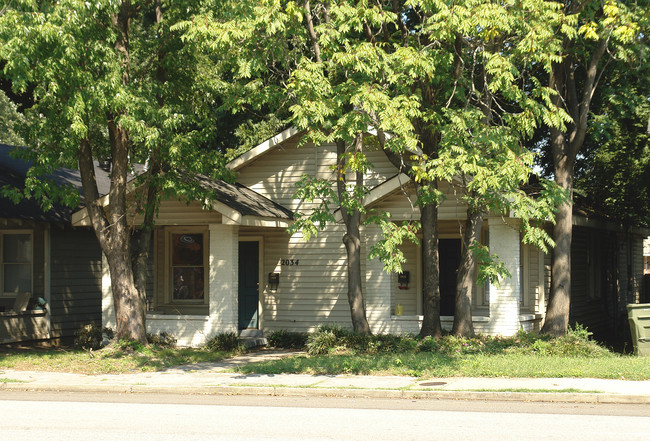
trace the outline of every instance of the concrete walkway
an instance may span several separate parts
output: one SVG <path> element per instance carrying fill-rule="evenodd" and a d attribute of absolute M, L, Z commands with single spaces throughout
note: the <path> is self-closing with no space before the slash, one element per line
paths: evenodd
<path fill-rule="evenodd" d="M 368 397 L 381 398 L 515 400 L 549 402 L 615 403 L 650 404 L 650 381 L 609 380 L 586 378 L 424 378 L 396 376 L 281 374 L 277 375 L 257 374 L 244 374 L 228 371 L 238 365 L 281 358 L 297 354 L 289 351 L 260 350 L 219 362 L 187 365 L 156 372 L 101 375 L 85 375 L 53 372 L 23 371 L 7 369 L 0 370 L 0 390 L 136 393 L 221 394 L 305 396 Z"/>

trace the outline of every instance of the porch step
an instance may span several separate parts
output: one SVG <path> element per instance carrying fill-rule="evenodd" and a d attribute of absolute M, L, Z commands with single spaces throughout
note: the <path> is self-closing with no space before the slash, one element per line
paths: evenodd
<path fill-rule="evenodd" d="M 239 338 L 243 345 L 248 349 L 261 346 L 266 346 L 268 343 L 267 339 L 263 337 L 262 331 L 258 329 L 245 329 L 240 331 Z"/>
<path fill-rule="evenodd" d="M 239 336 L 241 339 L 248 338 L 253 338 L 262 337 L 263 334 L 261 330 L 257 329 L 241 329 L 240 332 Z"/>
<path fill-rule="evenodd" d="M 245 338 L 240 338 L 240 342 L 243 344 L 246 349 L 249 349 L 255 347 L 266 346 L 268 343 L 267 339 L 263 337 L 247 337 Z"/>

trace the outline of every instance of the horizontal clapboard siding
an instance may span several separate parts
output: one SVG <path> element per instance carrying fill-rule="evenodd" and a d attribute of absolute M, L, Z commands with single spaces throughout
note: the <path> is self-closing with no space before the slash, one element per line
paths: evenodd
<path fill-rule="evenodd" d="M 263 265 L 263 290 L 261 298 L 263 327 L 267 331 L 282 329 L 297 331 L 309 331 L 323 323 L 338 323 L 346 326 L 350 326 L 350 313 L 347 298 L 347 281 L 346 252 L 342 240 L 344 228 L 338 225 L 329 227 L 321 234 L 306 243 L 299 234 L 290 236 L 283 231 L 263 233 L 264 260 Z M 273 292 L 268 289 L 267 276 L 270 272 L 280 272 L 280 282 L 277 291 Z M 362 249 L 362 274 L 365 274 L 365 245 Z M 294 260 L 294 265 L 282 265 L 283 259 Z M 244 233 L 240 238 L 246 238 Z"/>
<path fill-rule="evenodd" d="M 377 211 L 386 211 L 390 212 L 394 220 L 415 220 L 420 218 L 419 208 L 417 206 L 417 197 L 413 185 L 407 183 L 403 189 L 395 192 L 374 204 L 369 207 Z M 438 208 L 438 220 L 462 219 L 466 218 L 467 205 L 457 196 L 455 188 L 443 181 L 439 186 L 439 190 L 445 194 L 446 198 Z"/>
<path fill-rule="evenodd" d="M 543 262 L 544 255 L 535 246 L 528 244 L 521 244 L 523 257 L 522 261 L 524 282 L 523 287 L 523 295 L 521 301 L 521 312 L 538 313 L 544 312 L 541 309 L 543 305 L 544 281 L 545 274 L 543 268 Z"/>
<path fill-rule="evenodd" d="M 336 148 L 333 144 L 316 147 L 312 143 L 299 147 L 294 143 L 287 142 L 278 149 L 268 153 L 239 171 L 237 180 L 244 185 L 282 205 L 291 210 L 304 212 L 313 208 L 315 204 L 300 201 L 294 198 L 298 183 L 304 175 L 307 175 L 334 181 L 335 175 L 333 168 L 336 164 Z M 367 156 L 373 167 L 366 176 L 365 183 L 370 189 L 375 186 L 396 174 L 396 170 L 381 151 L 372 150 L 367 152 Z"/>
<path fill-rule="evenodd" d="M 406 261 L 402 266 L 402 271 L 409 271 L 410 281 L 408 289 L 399 289 L 398 279 L 398 275 L 394 273 L 390 274 L 384 274 L 384 277 L 390 277 L 391 301 L 391 314 L 395 314 L 395 307 L 397 303 L 404 306 L 403 315 L 408 316 L 412 316 L 418 314 L 418 292 L 420 292 L 418 284 L 419 273 L 418 268 L 419 260 L 418 255 L 420 248 L 415 244 L 409 242 L 402 245 L 400 248 L 404 254 Z"/>
<path fill-rule="evenodd" d="M 202 204 L 196 200 L 189 203 L 180 200 L 172 199 L 162 200 L 159 206 L 158 213 L 156 220 L 156 225 L 205 225 L 211 223 L 221 223 L 222 215 L 215 211 L 203 209 Z M 134 225 L 140 225 L 143 221 L 142 215 L 136 215 L 134 221 Z"/>
<path fill-rule="evenodd" d="M 64 230 L 53 228 L 51 232 L 51 289 L 50 300 L 51 322 L 51 338 L 68 338 L 73 336 L 75 331 L 85 324 L 92 323 L 101 324 L 101 252 L 94 233 L 87 229 L 68 229 Z"/>

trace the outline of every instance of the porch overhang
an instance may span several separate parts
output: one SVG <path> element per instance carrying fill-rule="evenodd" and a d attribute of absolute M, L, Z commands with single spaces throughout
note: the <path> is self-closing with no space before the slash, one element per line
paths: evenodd
<path fill-rule="evenodd" d="M 222 214 L 222 223 L 228 225 L 234 225 L 276 228 L 288 228 L 293 222 L 294 216 L 293 212 L 245 186 L 237 183 L 233 184 L 224 181 L 212 179 L 202 175 L 194 176 L 197 184 L 205 191 L 206 196 L 202 202 L 203 210 L 210 210 Z M 83 207 L 72 214 L 72 226 L 92 226 L 87 208 Z M 97 201 L 102 208 L 107 208 L 110 204 L 109 196 L 105 195 Z M 128 193 L 132 193 L 135 187 L 131 186 Z"/>
<path fill-rule="evenodd" d="M 401 173 L 372 188 L 365 196 L 363 202 L 363 206 L 366 207 L 378 202 L 386 197 L 391 195 L 396 191 L 408 184 L 412 180 L 405 174 Z M 334 213 L 335 222 L 341 222 L 343 219 L 340 207 Z"/>

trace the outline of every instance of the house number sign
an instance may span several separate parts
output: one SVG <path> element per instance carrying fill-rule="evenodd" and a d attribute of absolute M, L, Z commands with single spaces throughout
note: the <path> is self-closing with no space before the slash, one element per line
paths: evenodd
<path fill-rule="evenodd" d="M 281 261 L 281 266 L 295 266 L 299 265 L 299 259 L 294 259 L 282 258 Z"/>

